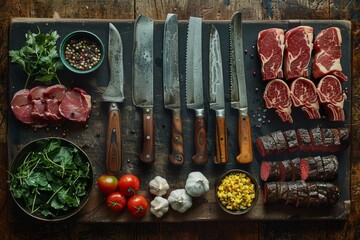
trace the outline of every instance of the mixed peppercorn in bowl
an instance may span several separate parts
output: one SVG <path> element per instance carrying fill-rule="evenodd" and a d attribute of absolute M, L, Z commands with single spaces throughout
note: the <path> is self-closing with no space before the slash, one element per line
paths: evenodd
<path fill-rule="evenodd" d="M 233 169 L 223 174 L 218 180 L 216 184 L 215 192 L 217 201 L 220 207 L 226 212 L 234 215 L 238 215 L 246 213 L 252 209 L 255 205 L 258 199 L 259 193 L 259 187 L 257 182 L 255 178 L 249 173 L 245 171 L 238 169 Z"/>

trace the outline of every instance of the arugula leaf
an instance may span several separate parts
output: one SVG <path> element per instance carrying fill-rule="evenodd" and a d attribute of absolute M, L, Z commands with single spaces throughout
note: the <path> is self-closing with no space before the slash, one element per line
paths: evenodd
<path fill-rule="evenodd" d="M 59 37 L 57 31 L 51 31 L 43 35 L 38 27 L 38 33 L 29 32 L 25 34 L 26 41 L 24 46 L 18 50 L 9 50 L 9 55 L 12 63 L 18 63 L 27 74 L 26 84 L 24 88 L 27 88 L 27 85 L 30 78 L 35 77 L 34 81 L 40 82 L 47 85 L 51 83 L 54 78 L 61 84 L 56 72 L 62 69 L 63 65 L 59 58 L 58 53 L 56 49 L 56 43 Z"/>
<path fill-rule="evenodd" d="M 9 188 L 13 196 L 21 201 L 23 205 L 29 212 L 40 214 L 46 217 L 55 217 L 63 214 L 70 210 L 79 206 L 82 198 L 87 192 L 91 182 L 89 181 L 91 170 L 89 162 L 85 161 L 79 151 L 74 147 L 62 146 L 60 140 L 56 139 L 37 141 L 37 148 L 26 155 L 22 163 L 18 166 L 14 172 L 9 172 Z"/>

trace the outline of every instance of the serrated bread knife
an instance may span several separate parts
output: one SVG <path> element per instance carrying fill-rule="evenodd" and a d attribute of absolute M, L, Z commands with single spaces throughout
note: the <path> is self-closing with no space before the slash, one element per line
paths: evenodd
<path fill-rule="evenodd" d="M 139 155 L 140 161 L 146 163 L 153 163 L 155 158 L 154 124 L 153 105 L 154 100 L 153 99 L 153 37 L 154 25 L 153 20 L 145 16 L 140 15 L 135 22 L 134 33 L 133 62 L 133 74 L 132 97 L 133 102 L 135 106 L 142 108 L 143 112 L 143 142 L 142 151 Z"/>
<path fill-rule="evenodd" d="M 189 21 L 187 37 L 186 62 L 186 98 L 187 108 L 195 110 L 195 132 L 194 136 L 195 148 L 196 153 L 192 158 L 193 162 L 199 164 L 203 164 L 208 161 L 207 150 L 206 128 L 205 121 L 204 110 L 203 87 L 202 62 L 202 19 L 197 17 L 190 17 Z"/>
<path fill-rule="evenodd" d="M 172 151 L 168 158 L 171 164 L 178 165 L 182 165 L 184 162 L 183 130 L 182 124 L 181 111 L 179 73 L 178 30 L 178 16 L 175 14 L 168 14 L 164 25 L 163 48 L 163 82 L 164 104 L 165 108 L 172 111 L 172 132 L 171 136 L 172 147 Z"/>
<path fill-rule="evenodd" d="M 124 97 L 123 86 L 124 82 L 123 59 L 123 50 L 121 37 L 115 26 L 111 23 L 109 23 L 108 57 L 110 74 L 110 80 L 108 86 L 102 96 L 102 101 L 110 102 L 108 117 L 107 135 L 106 144 L 106 162 L 107 172 L 116 175 L 121 171 L 122 165 L 122 148 L 121 117 L 121 113 L 117 103 L 124 101 Z"/>
<path fill-rule="evenodd" d="M 247 163 L 251 163 L 253 160 L 252 141 L 250 120 L 248 114 L 248 107 L 247 94 L 245 74 L 244 64 L 244 60 L 242 24 L 242 17 L 240 12 L 236 12 L 232 17 L 230 25 L 230 44 L 231 48 L 230 52 L 231 58 L 231 106 L 239 111 L 238 126 L 238 135 L 239 149 L 240 153 L 236 158 L 237 162 L 246 164 Z"/>
<path fill-rule="evenodd" d="M 216 112 L 216 132 L 215 139 L 216 151 L 216 155 L 213 159 L 215 163 L 228 163 L 227 144 L 227 134 L 225 114 L 225 99 L 224 94 L 223 71 L 221 51 L 220 37 L 216 28 L 213 24 L 210 32 L 209 55 L 209 98 L 210 108 Z"/>

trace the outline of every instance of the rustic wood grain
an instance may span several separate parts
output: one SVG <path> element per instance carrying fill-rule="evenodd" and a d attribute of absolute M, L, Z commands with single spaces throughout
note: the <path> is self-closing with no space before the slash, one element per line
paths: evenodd
<path fill-rule="evenodd" d="M 360 6 L 357 0 L 324 1 L 296 0 L 284 1 L 266 0 L 249 1 L 245 0 L 179 1 L 171 0 L 165 1 L 130 1 L 126 0 L 116 1 L 72 0 L 53 1 L 41 0 L 7 0 L 0 4 L 0 139 L 0 239 L 126 239 L 254 239 L 360 239 L 360 149 L 356 144 L 360 138 L 360 27 L 359 18 Z M 350 207 L 351 213 L 348 221 L 342 222 L 263 222 L 259 223 L 217 222 L 172 224 L 168 223 L 137 224 L 58 224 L 26 223 L 19 225 L 13 224 L 8 222 L 9 207 L 12 203 L 9 197 L 6 183 L 7 159 L 7 130 L 6 126 L 8 105 L 7 96 L 8 37 L 9 23 L 11 17 L 44 17 L 83 18 L 133 19 L 140 14 L 147 15 L 155 19 L 164 19 L 167 12 L 174 12 L 179 14 L 179 19 L 187 19 L 190 15 L 203 17 L 205 19 L 229 19 L 235 10 L 242 10 L 244 19 L 342 19 L 353 20 L 353 41 L 352 138 L 352 150 L 351 191 L 352 197 Z"/>

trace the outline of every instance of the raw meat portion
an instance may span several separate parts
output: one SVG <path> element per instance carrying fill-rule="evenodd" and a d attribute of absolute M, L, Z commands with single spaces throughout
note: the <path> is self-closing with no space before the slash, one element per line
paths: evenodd
<path fill-rule="evenodd" d="M 317 92 L 319 97 L 320 102 L 322 103 L 324 107 L 327 112 L 328 119 L 331 121 L 345 121 L 344 102 L 347 98 L 345 93 L 343 92 L 342 87 L 340 82 L 337 77 L 330 75 L 326 75 L 328 76 L 323 77 L 318 84 Z"/>
<path fill-rule="evenodd" d="M 91 109 L 91 97 L 83 90 L 79 88 L 74 88 L 71 90 L 67 91 L 65 96 L 60 105 L 59 106 L 59 110 L 62 116 L 72 121 L 80 123 L 85 123 L 88 118 L 89 118 Z"/>
<path fill-rule="evenodd" d="M 288 80 L 294 79 L 300 77 L 308 77 L 309 73 L 308 66 L 311 58 L 311 54 L 313 47 L 313 28 L 308 26 L 300 26 L 293 28 L 286 32 L 285 37 L 284 65 L 284 71 L 285 79 Z"/>
<path fill-rule="evenodd" d="M 35 123 L 35 119 L 32 117 L 31 113 L 33 109 L 33 106 L 30 95 L 30 90 L 28 89 L 22 89 L 17 92 L 14 95 L 11 102 L 11 108 L 14 115 L 18 120 L 26 124 L 31 124 Z"/>
<path fill-rule="evenodd" d="M 45 116 L 55 122 L 62 123 L 65 119 L 65 117 L 61 115 L 59 110 L 59 106 L 61 102 L 64 98 L 66 94 L 67 90 L 65 86 L 61 85 L 57 84 L 59 85 L 54 85 L 47 88 L 45 92 L 43 93 L 46 103 Z"/>
<path fill-rule="evenodd" d="M 266 86 L 263 97 L 265 101 L 267 109 L 268 108 L 274 108 L 276 112 L 279 116 L 283 122 L 293 123 L 293 120 L 291 114 L 291 109 L 292 103 L 290 95 L 290 90 L 287 84 L 283 81 L 279 79 L 274 79 L 276 80 L 271 80 Z"/>
<path fill-rule="evenodd" d="M 266 135 L 257 137 L 256 141 L 256 145 L 259 152 L 262 157 L 266 157 L 276 153 L 280 153 L 284 151 L 293 152 L 297 150 L 301 152 L 336 152 L 341 150 L 348 146 L 349 140 L 350 129 L 345 127 L 346 128 L 331 128 L 315 127 L 317 128 L 308 129 L 300 128 L 296 130 L 288 130 L 283 132 L 283 135 L 287 144 L 285 149 L 281 148 L 281 151 L 278 151 L 277 144 L 273 137 L 279 135 L 278 131 L 270 133 Z"/>
<path fill-rule="evenodd" d="M 57 85 L 50 86 L 43 92 L 43 96 L 46 98 L 52 99 L 56 99 L 60 101 L 62 101 L 66 95 L 67 89 L 64 85 L 57 84 Z"/>
<path fill-rule="evenodd" d="M 37 123 L 44 124 L 46 124 L 47 120 L 46 116 L 45 115 L 45 104 L 43 96 L 43 94 L 46 89 L 46 87 L 44 86 L 38 86 L 31 89 L 30 88 L 30 93 L 29 93 L 32 100 L 33 106 L 33 108 L 31 114 Z"/>
<path fill-rule="evenodd" d="M 339 199 L 340 195 L 340 191 L 338 186 L 333 183 L 317 181 L 313 182 L 306 182 L 302 180 L 297 181 L 283 182 L 278 181 L 276 182 L 268 182 L 264 184 L 264 204 L 270 204 L 281 203 L 296 207 L 309 207 L 330 206 L 336 203 Z"/>
<path fill-rule="evenodd" d="M 293 103 L 295 107 L 301 107 L 302 110 L 307 113 L 307 116 L 311 119 L 320 119 L 321 117 L 319 110 L 319 103 L 316 86 L 315 85 L 311 80 L 301 77 L 299 77 L 292 82 L 290 86 L 290 95 Z"/>
<path fill-rule="evenodd" d="M 262 78 L 264 80 L 270 80 L 278 78 L 283 78 L 283 73 L 282 66 L 283 62 L 284 46 L 284 30 L 277 28 L 269 28 L 271 29 L 266 29 L 259 32 L 257 42 L 257 46 L 258 54 L 260 58 L 261 62 L 261 66 Z"/>
<path fill-rule="evenodd" d="M 342 81 L 347 81 L 347 76 L 342 73 L 341 58 L 342 54 L 341 50 L 342 38 L 340 29 L 336 27 L 331 27 L 321 31 L 316 37 L 314 43 L 314 48 L 315 56 L 312 65 L 313 75 L 315 79 L 317 79 L 329 74 L 335 75 Z"/>

